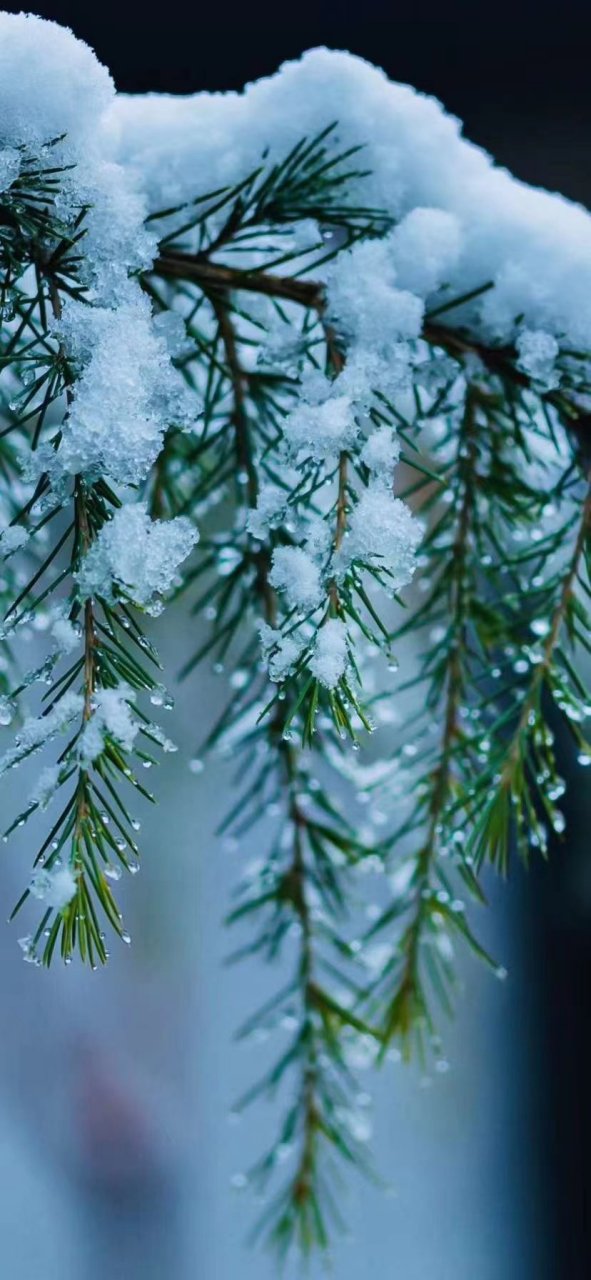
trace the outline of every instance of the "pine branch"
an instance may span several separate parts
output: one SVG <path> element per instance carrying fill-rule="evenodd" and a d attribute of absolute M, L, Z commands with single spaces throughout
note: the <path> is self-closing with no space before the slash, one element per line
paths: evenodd
<path fill-rule="evenodd" d="M 433 930 L 433 915 L 439 913 L 438 890 L 433 874 L 446 832 L 445 815 L 454 791 L 455 755 L 462 738 L 459 715 L 466 687 L 465 657 L 468 646 L 469 595 L 472 589 L 470 578 L 470 539 L 475 513 L 475 500 L 478 483 L 476 425 L 477 393 L 473 388 L 468 388 L 462 422 L 458 438 L 457 488 L 456 499 L 458 506 L 456 529 L 447 572 L 446 609 L 448 621 L 444 670 L 438 677 L 443 705 L 443 724 L 437 760 L 421 797 L 421 808 L 425 807 L 427 822 L 425 841 L 417 856 L 412 878 L 412 898 L 409 920 L 397 949 L 399 957 L 394 972 L 394 989 L 388 1000 L 384 1033 L 385 1045 L 394 1037 L 399 1036 L 408 1055 L 413 1034 L 422 1034 L 424 1027 L 433 1035 L 434 1029 L 419 968 L 423 932 Z"/>
<path fill-rule="evenodd" d="M 169 249 L 166 253 L 156 258 L 153 267 L 154 273 L 164 279 L 191 281 L 201 286 L 244 291 L 291 302 L 316 311 L 322 316 L 325 308 L 324 287 L 319 281 L 278 276 L 266 271 L 242 269 L 211 261 L 207 258 Z M 490 373 L 523 389 L 533 388 L 532 379 L 517 366 L 517 350 L 511 346 L 488 346 L 463 331 L 434 321 L 426 315 L 422 336 L 429 345 L 443 350 L 460 359 L 468 355 L 478 357 Z M 567 425 L 575 427 L 580 418 L 586 432 L 586 413 L 577 400 L 564 393 L 551 390 L 544 393 L 542 398 L 566 413 Z M 450 311 L 465 303 L 466 298 L 460 298 L 448 306 Z"/>
<path fill-rule="evenodd" d="M 282 941 L 295 925 L 298 931 L 296 972 L 286 1000 L 272 1001 L 273 1020 L 295 1021 L 293 1043 L 264 1080 L 247 1092 L 246 1102 L 275 1087 L 288 1069 L 294 1073 L 294 1098 L 275 1144 L 250 1173 L 249 1180 L 262 1191 L 281 1161 L 292 1164 L 287 1181 L 259 1225 L 282 1254 L 296 1241 L 302 1250 L 328 1246 L 328 1218 L 335 1216 L 328 1185 L 330 1148 L 365 1167 L 364 1144 L 342 1136 L 343 1123 L 351 1108 L 355 1084 L 345 1064 L 343 1032 L 374 1038 L 376 1034 L 351 1008 L 341 1005 L 325 986 L 320 971 L 331 969 L 323 952 L 335 946 L 339 961 L 351 964 L 354 955 L 338 932 L 338 917 L 347 904 L 344 874 L 375 852 L 359 843 L 341 821 L 327 793 L 314 777 L 316 817 L 302 804 L 308 777 L 293 738 L 299 733 L 321 762 L 324 744 L 315 722 L 322 687 L 302 668 L 293 684 L 283 681 L 265 706 L 265 681 L 236 692 L 205 745 L 208 750 L 232 739 L 251 761 L 259 742 L 265 745 L 261 763 L 223 826 L 243 838 L 253 822 L 269 807 L 269 789 L 285 814 L 277 845 L 273 844 L 256 885 L 246 884 L 243 901 L 230 918 L 237 921 L 266 914 L 258 939 L 246 949 L 277 957 Z M 217 473 L 220 488 L 225 481 L 226 421 L 231 429 L 238 482 L 236 500 L 255 513 L 261 496 L 261 478 L 277 475 L 273 439 L 262 424 L 280 427 L 273 397 L 290 386 L 278 379 L 267 401 L 264 381 L 243 366 L 241 351 L 247 351 L 241 315 L 222 274 L 209 272 L 210 254 L 231 243 L 244 225 L 235 210 L 225 227 L 195 259 L 199 266 L 199 284 L 211 308 L 216 332 L 205 340 L 217 380 L 206 395 L 206 432 L 215 417 L 225 450 L 217 456 L 215 434 L 203 456 L 203 481 L 196 486 L 195 507 Z M 213 642 L 201 647 L 191 666 L 214 650 L 225 660 L 246 619 L 246 604 L 254 605 L 266 627 L 279 637 L 284 626 L 287 638 L 300 625 L 292 615 L 283 616 L 271 578 L 274 547 L 292 544 L 290 538 L 261 543 L 239 525 L 234 536 L 235 570 L 216 587 L 205 588 L 196 607 L 200 611 L 216 599 Z M 349 461 L 347 451 L 341 451 L 336 469 L 332 554 L 337 557 L 343 545 L 349 497 Z M 319 296 L 315 302 L 329 378 L 338 376 L 345 364 L 337 337 L 324 315 L 324 300 Z M 337 576 L 331 578 L 318 630 L 346 608 Z M 294 511 L 308 500 L 306 488 L 322 484 L 322 473 L 306 475 L 293 494 Z M 351 724 L 343 703 L 334 696 L 327 705 L 340 733 Z M 320 897 L 325 920 L 319 928 L 311 902 Z M 249 1030 L 265 1025 L 266 1010 L 248 1021 Z M 246 727 L 241 743 L 233 734 L 243 715 Z M 252 712 L 264 708 L 252 729 Z M 191 272 L 184 273 L 184 282 L 196 283 Z M 236 662 L 252 661 L 249 650 Z M 167 250 L 171 262 L 178 265 L 174 250 Z M 297 995 L 299 1013 L 290 1012 Z"/>
<path fill-rule="evenodd" d="M 108 882 L 124 870 L 137 871 L 137 846 L 133 833 L 140 826 L 130 815 L 118 789 L 122 782 L 152 800 L 131 769 L 128 752 L 141 726 L 153 742 L 172 750 L 173 746 L 134 706 L 137 691 L 155 691 L 158 682 L 131 653 L 129 641 L 157 665 L 154 653 L 129 610 L 120 590 L 115 601 L 80 593 L 79 580 L 103 530 L 122 503 L 105 479 L 75 475 L 70 492 L 71 517 L 47 554 L 36 556 L 36 547 L 63 504 L 52 495 L 52 470 L 70 415 L 75 412 L 79 371 L 67 352 L 61 334 L 65 299 L 92 305 L 78 278 L 80 259 L 74 251 L 84 231 L 85 210 L 66 228 L 54 214 L 54 200 L 60 193 L 64 167 L 34 172 L 25 166 L 5 200 L 16 211 L 9 236 L 0 243 L 0 291 L 12 290 L 14 324 L 1 348 L 5 371 L 23 382 L 10 428 L 21 439 L 21 451 L 40 455 L 48 466 L 36 465 L 36 482 L 14 511 L 10 528 L 18 531 L 35 566 L 25 586 L 13 592 L 5 615 L 9 635 L 45 606 L 64 632 L 66 654 L 82 643 L 82 655 L 63 671 L 63 653 L 58 645 L 38 670 L 27 673 L 10 695 L 15 699 L 42 680 L 47 686 L 39 716 L 25 719 L 14 744 L 0 760 L 3 773 L 65 732 L 72 734 L 53 767 L 40 775 L 40 785 L 23 812 L 9 825 L 6 835 L 40 813 L 63 787 L 73 786 L 59 817 L 38 850 L 33 878 L 14 908 L 13 918 L 33 896 L 45 904 L 37 929 L 19 940 L 26 959 L 49 966 L 59 941 L 62 958 L 68 964 L 75 950 L 94 968 L 108 959 L 104 922 L 124 941 L 129 941 Z M 137 762 L 151 766 L 153 758 L 135 746 Z M 54 578 L 48 572 L 61 562 L 69 545 L 69 558 Z M 46 207 L 39 207 L 36 196 L 46 197 Z"/>
<path fill-rule="evenodd" d="M 576 599 L 582 567 L 587 552 L 591 514 L 591 496 L 587 488 L 576 533 L 573 550 L 564 570 L 556 576 L 555 589 L 556 601 L 549 619 L 547 633 L 522 696 L 516 705 L 514 721 L 506 740 L 497 751 L 474 797 L 471 814 L 473 825 L 468 847 L 478 866 L 488 857 L 504 873 L 507 868 L 511 838 L 514 833 L 524 858 L 531 841 L 545 851 L 548 837 L 542 819 L 547 818 L 554 830 L 560 834 L 564 828 L 564 819 L 554 803 L 562 794 L 563 786 L 557 774 L 552 732 L 547 726 L 547 711 L 543 702 L 545 692 L 575 732 L 580 756 L 586 761 L 590 748 L 587 740 L 578 728 L 580 698 L 587 698 L 585 688 L 562 650 L 562 634 L 565 629 L 573 642 L 576 637 L 576 619 L 588 626 L 588 615 Z"/>
<path fill-rule="evenodd" d="M 94 967 L 108 958 L 104 924 L 129 941 L 109 883 L 140 864 L 126 788 L 151 800 L 136 774 L 173 745 L 142 710 L 142 695 L 167 705 L 156 656 L 138 621 L 170 591 L 189 594 L 192 614 L 209 624 L 185 671 L 207 660 L 229 677 L 229 696 L 202 749 L 235 757 L 237 774 L 222 832 L 244 844 L 263 821 L 269 844 L 242 880 L 230 921 L 250 929 L 234 958 L 259 957 L 292 970 L 239 1034 L 288 1032 L 288 1042 L 238 1105 L 281 1093 L 286 1105 L 276 1138 L 246 1179 L 273 1197 L 258 1226 L 280 1251 L 328 1249 L 330 1228 L 341 1224 L 336 1158 L 367 1171 L 368 1117 L 359 1109 L 355 1071 L 400 1039 L 404 1051 L 440 1049 L 434 1007 L 451 1010 L 453 945 L 460 939 L 491 965 L 468 920 L 463 894 L 482 903 L 479 870 L 486 857 L 504 872 L 514 847 L 525 858 L 565 824 L 557 804 L 563 791 L 549 718 L 564 715 L 583 765 L 591 762 L 585 723 L 591 703 L 577 660 L 589 642 L 589 356 L 568 346 L 558 313 L 547 332 L 527 327 L 545 313 L 530 302 L 497 343 L 487 337 L 511 296 L 489 278 L 455 297 L 446 281 L 474 278 L 454 265 L 455 222 L 448 210 L 415 209 L 397 226 L 391 212 L 362 203 L 364 154 L 329 125 L 224 186 L 149 217 L 150 240 L 134 218 L 123 176 L 123 218 L 90 169 L 70 172 L 68 142 L 5 156 L 0 197 L 0 507 L 6 642 L 43 614 L 54 643 L 35 670 L 0 672 L 0 719 L 7 723 L 40 684 L 38 714 L 24 718 L 0 764 L 3 773 L 52 743 L 57 756 L 9 833 L 64 795 L 14 915 L 34 896 L 43 902 L 41 922 L 20 941 L 27 960 L 48 965 L 58 949 L 67 964 L 76 951 Z M 396 686 L 394 645 L 411 642 L 415 655 Z M 343 816 L 343 787 L 365 809 L 362 825 Z M 179 571 L 195 540 L 201 529 L 200 554 Z M 393 895 L 384 909 L 383 872 L 388 872 Z M 375 730 L 371 753 L 351 759 Z M 110 262 L 118 227 L 123 246 Z"/>

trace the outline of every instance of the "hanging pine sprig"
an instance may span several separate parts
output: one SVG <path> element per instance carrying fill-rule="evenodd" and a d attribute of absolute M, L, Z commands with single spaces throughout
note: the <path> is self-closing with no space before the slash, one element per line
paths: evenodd
<path fill-rule="evenodd" d="M 43 770 L 26 809 L 7 828 L 6 837 L 49 804 L 56 794 L 68 796 L 35 857 L 33 878 L 12 911 L 14 917 L 32 895 L 46 908 L 35 931 L 20 940 L 27 960 L 49 964 L 57 944 L 67 964 L 75 950 L 94 967 L 108 957 L 105 926 L 129 941 L 109 883 L 137 867 L 136 822 L 119 790 L 131 786 L 146 799 L 153 798 L 134 773 L 131 762 L 148 767 L 153 765 L 152 746 L 174 747 L 135 704 L 138 693 L 157 693 L 159 664 L 129 605 L 135 603 L 122 578 L 117 585 L 106 581 L 100 543 L 114 531 L 122 509 L 120 499 L 105 479 L 90 480 L 79 474 L 52 493 L 51 470 L 62 444 L 63 424 L 75 413 L 78 370 L 66 351 L 60 332 L 64 299 L 73 299 L 91 308 L 80 282 L 78 247 L 85 233 L 85 210 L 79 211 L 67 226 L 52 213 L 66 167 L 34 165 L 24 151 L 19 175 L 4 196 L 1 278 L 6 339 L 2 347 L 3 373 L 9 388 L 8 423 L 3 438 L 18 441 L 17 452 L 5 459 L 15 496 L 2 542 L 8 558 L 22 546 L 32 567 L 22 587 L 13 589 L 5 614 L 4 635 L 16 647 L 19 629 L 47 609 L 54 649 L 40 667 L 25 674 L 6 700 L 6 719 L 12 718 L 13 704 L 27 688 L 45 684 L 39 715 L 25 718 L 14 743 L 0 760 L 0 772 L 8 771 L 62 734 L 68 738 L 54 765 Z M 24 490 L 15 464 L 29 448 L 31 480 Z M 59 528 L 47 549 L 48 533 Z"/>

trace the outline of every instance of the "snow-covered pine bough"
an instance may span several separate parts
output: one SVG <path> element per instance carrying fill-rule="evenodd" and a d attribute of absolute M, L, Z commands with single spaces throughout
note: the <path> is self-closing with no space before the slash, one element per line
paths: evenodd
<path fill-rule="evenodd" d="M 1 14 L 0 23 L 0 547 L 2 553 L 1 774 L 38 754 L 43 762 L 24 811 L 6 821 L 6 835 L 28 823 L 33 866 L 12 914 L 27 920 L 20 942 L 26 961 L 104 963 L 111 934 L 128 942 L 113 883 L 139 864 L 137 805 L 151 799 L 144 772 L 159 751 L 176 750 L 156 710 L 170 705 L 148 619 L 186 597 L 196 635 L 184 696 L 199 698 L 197 667 L 207 661 L 228 684 L 227 705 L 188 765 L 197 773 L 208 756 L 232 755 L 239 780 L 224 832 L 238 843 L 245 870 L 230 917 L 241 929 L 240 954 L 273 961 L 280 972 L 277 993 L 243 1025 L 242 1034 L 278 1032 L 277 1059 L 238 1105 L 280 1090 L 286 1109 L 273 1144 L 243 1181 L 270 1195 L 258 1228 L 280 1249 L 326 1247 L 336 1209 L 333 1158 L 367 1167 L 368 1112 L 359 1106 L 355 1070 L 399 1051 L 441 1054 L 433 1006 L 449 1004 L 455 945 L 464 941 L 502 976 L 469 924 L 487 860 L 503 874 L 513 853 L 526 859 L 565 829 L 553 726 L 563 719 L 582 767 L 591 763 L 586 729 L 591 703 L 581 668 L 589 647 L 591 216 L 579 206 L 516 181 L 469 142 L 439 105 L 349 54 L 317 49 L 239 94 L 117 96 L 108 72 L 70 31 L 32 16 Z"/>

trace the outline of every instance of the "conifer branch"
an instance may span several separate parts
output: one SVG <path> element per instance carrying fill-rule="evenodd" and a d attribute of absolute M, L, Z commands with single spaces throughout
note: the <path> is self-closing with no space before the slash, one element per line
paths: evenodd
<path fill-rule="evenodd" d="M 314 280 L 278 276 L 267 271 L 242 269 L 211 261 L 207 258 L 178 251 L 168 251 L 154 260 L 153 271 L 164 279 L 191 280 L 205 288 L 210 287 L 249 292 L 294 303 L 314 310 L 322 316 L 325 309 L 324 285 Z M 451 356 L 461 359 L 468 355 L 478 357 L 489 372 L 525 390 L 533 387 L 532 378 L 518 367 L 516 347 L 508 345 L 492 346 L 477 340 L 465 331 L 431 320 L 427 314 L 421 335 L 429 345 L 447 351 Z M 575 424 L 579 418 L 586 421 L 585 412 L 577 402 L 564 393 L 550 390 L 542 394 L 544 399 L 567 412 L 567 425 Z M 459 299 L 455 306 L 460 305 L 465 299 Z"/>
<path fill-rule="evenodd" d="M 0 724 L 16 721 L 15 737 L 0 758 L 0 775 L 45 749 L 55 756 L 6 834 L 58 807 L 41 835 L 32 873 L 12 915 L 41 901 L 41 919 L 20 941 L 26 960 L 49 965 L 56 953 L 97 966 L 108 958 L 107 928 L 129 942 L 110 882 L 140 866 L 128 794 L 154 799 L 137 775 L 174 747 L 141 702 L 171 706 L 140 616 L 159 612 L 166 596 L 187 593 L 193 616 L 207 623 L 184 674 L 208 660 L 229 682 L 228 697 L 202 748 L 235 758 L 236 784 L 221 832 L 244 848 L 267 833 L 263 855 L 246 867 L 229 920 L 248 931 L 234 958 L 261 957 L 287 970 L 281 986 L 246 1022 L 238 1035 L 288 1035 L 269 1068 L 238 1104 L 281 1094 L 285 1107 L 275 1140 L 244 1180 L 272 1196 L 258 1227 L 280 1251 L 328 1249 L 330 1226 L 342 1227 L 334 1157 L 368 1171 L 369 1120 L 354 1077 L 398 1038 L 404 1051 L 441 1051 L 434 1004 L 451 1009 L 454 945 L 461 940 L 503 976 L 479 943 L 467 907 L 484 903 L 478 875 L 485 857 L 504 873 L 514 850 L 524 859 L 565 829 L 552 716 L 564 716 L 583 766 L 591 764 L 590 699 L 578 658 L 591 650 L 589 411 L 591 330 L 580 301 L 587 272 L 585 213 L 520 186 L 514 213 L 510 180 L 437 123 L 443 181 L 434 188 L 427 172 L 438 107 L 405 94 L 402 128 L 397 86 L 351 70 L 341 54 L 326 78 L 304 64 L 265 86 L 262 114 L 255 85 L 238 106 L 270 134 L 260 162 L 232 136 L 222 162 L 201 146 L 197 96 L 170 126 L 170 150 L 155 167 L 153 140 L 138 117 L 131 137 L 100 128 L 109 86 L 91 54 L 66 33 L 62 68 L 33 17 L 0 15 L 0 32 L 23 71 L 24 85 L 0 85 L 0 115 L 9 122 L 0 157 L 0 537 L 4 662 L 0 667 Z M 35 669 L 17 670 L 20 640 L 32 628 L 49 644 Z M 293 143 L 292 84 L 310 131 Z M 349 107 L 342 125 L 319 118 L 332 96 Z M 477 175 L 479 200 L 459 206 L 453 193 Z M 356 136 L 368 92 L 375 138 Z M 508 206 L 492 237 L 489 208 Z M 88 82 L 88 100 L 79 114 L 71 103 Z M 395 180 L 387 154 L 396 134 Z M 373 733 L 372 753 L 353 758 Z"/>
<path fill-rule="evenodd" d="M 420 953 L 424 930 L 432 927 L 433 912 L 438 910 L 437 885 L 433 883 L 433 872 L 441 847 L 446 811 L 453 796 L 455 759 L 462 734 L 459 715 L 466 684 L 464 665 L 469 644 L 468 629 L 470 582 L 470 540 L 478 484 L 476 426 L 477 391 L 468 387 L 461 426 L 458 436 L 457 495 L 458 510 L 456 528 L 449 562 L 446 607 L 448 622 L 444 670 L 438 677 L 441 689 L 443 723 L 438 757 L 428 781 L 425 799 L 427 825 L 424 843 L 418 854 L 412 880 L 413 899 L 410 910 L 410 918 L 398 948 L 401 957 L 400 972 L 396 974 L 393 994 L 389 999 L 384 1030 L 385 1044 L 398 1035 L 408 1056 L 412 1036 L 423 1032 L 425 1024 L 432 1035 L 434 1030 L 419 969 Z"/>

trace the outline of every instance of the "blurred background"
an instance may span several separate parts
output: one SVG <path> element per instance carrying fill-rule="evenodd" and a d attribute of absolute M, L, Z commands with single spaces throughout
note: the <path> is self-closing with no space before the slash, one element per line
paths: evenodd
<path fill-rule="evenodd" d="M 47 974 L 22 963 L 16 926 L 0 929 L 0 1015 L 4 1034 L 0 1060 L 0 1273 L 7 1280 L 79 1280 L 272 1280 L 275 1264 L 244 1244 L 255 1209 L 248 1194 L 232 1190 L 231 1176 L 248 1165 L 272 1116 L 263 1107 L 233 1125 L 231 1103 L 257 1071 L 261 1045 L 233 1045 L 232 1031 L 265 990 L 264 974 L 223 966 L 228 944 L 221 922 L 240 860 L 258 850 L 227 851 L 212 834 L 228 798 L 229 772 L 216 762 L 194 777 L 187 764 L 220 697 L 219 678 L 203 674 L 183 689 L 168 729 L 183 753 L 166 759 L 158 781 L 161 808 L 143 815 L 143 873 L 126 888 L 126 920 L 134 941 L 132 948 L 115 947 L 106 973 L 94 974 L 56 967 Z M 485 941 L 509 971 L 508 983 L 496 983 L 473 962 L 466 963 L 455 1022 L 444 1035 L 451 1071 L 432 1077 L 392 1064 L 372 1083 L 377 1164 L 391 1188 L 388 1197 L 357 1181 L 343 1207 L 352 1234 L 336 1248 L 332 1273 L 345 1280 L 583 1280 L 591 1274 L 590 1156 L 591 868 L 587 854 L 591 799 L 588 779 L 574 770 L 565 744 L 564 774 L 572 777 L 565 808 L 569 834 L 549 864 L 491 889 L 492 909 L 480 922 Z M 425 2 L 410 15 L 388 0 L 299 0 L 296 6 L 195 6 L 173 0 L 153 11 L 134 0 L 87 5 L 54 2 L 35 5 L 35 12 L 71 25 L 110 67 L 120 90 L 185 92 L 239 87 L 314 44 L 348 48 L 385 67 L 390 75 L 436 95 L 465 122 L 465 132 L 521 177 L 591 205 L 588 7 L 584 3 L 489 4 Z M 174 636 L 156 627 L 170 682 L 195 642 L 192 622 L 177 615 Z M 3 852 L 1 897 L 8 915 L 30 857 L 23 839 Z M 3 795 L 12 815 L 18 802 L 12 782 Z M 24 775 L 17 785 L 27 794 L 31 780 Z"/>

